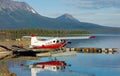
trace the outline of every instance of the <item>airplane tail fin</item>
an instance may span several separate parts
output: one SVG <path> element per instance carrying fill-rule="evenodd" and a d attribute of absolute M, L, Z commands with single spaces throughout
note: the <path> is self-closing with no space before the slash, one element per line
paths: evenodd
<path fill-rule="evenodd" d="M 33 45 L 38 42 L 38 40 L 33 33 L 31 36 L 31 45 Z"/>

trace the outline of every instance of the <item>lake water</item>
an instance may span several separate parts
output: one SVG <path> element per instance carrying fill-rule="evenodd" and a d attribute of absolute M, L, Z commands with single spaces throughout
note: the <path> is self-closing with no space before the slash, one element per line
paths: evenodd
<path fill-rule="evenodd" d="M 72 66 L 67 66 L 65 70 L 61 71 L 56 71 L 58 72 L 46 70 L 44 72 L 43 70 L 38 72 L 36 75 L 37 76 L 68 76 L 120 76 L 120 54 L 112 54 L 114 55 L 108 54 L 81 54 L 79 53 L 74 56 L 62 57 L 56 57 L 57 60 L 61 60 L 66 62 L 66 63 L 71 65 Z M 94 39 L 86 40 L 74 40 L 70 46 L 70 44 L 67 46 L 78 47 L 95 47 L 114 48 L 120 48 L 120 36 L 118 35 L 107 35 L 109 36 L 103 35 L 95 35 L 98 36 Z M 31 70 L 28 66 L 31 64 L 38 62 L 48 61 L 55 58 L 49 57 L 45 57 L 37 60 L 25 60 L 15 61 L 11 61 L 7 62 L 7 66 L 8 66 L 10 71 L 16 73 L 17 75 L 18 76 L 32 76 L 31 74 Z M 23 64 L 23 66 L 20 65 Z"/>

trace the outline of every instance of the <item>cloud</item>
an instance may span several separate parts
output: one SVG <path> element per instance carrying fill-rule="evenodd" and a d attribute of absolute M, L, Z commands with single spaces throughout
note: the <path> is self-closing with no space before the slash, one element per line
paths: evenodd
<path fill-rule="evenodd" d="M 116 8 L 120 8 L 120 0 L 69 0 L 67 3 L 72 5 L 78 8 L 90 9 L 94 9 L 107 8 L 113 7 Z"/>

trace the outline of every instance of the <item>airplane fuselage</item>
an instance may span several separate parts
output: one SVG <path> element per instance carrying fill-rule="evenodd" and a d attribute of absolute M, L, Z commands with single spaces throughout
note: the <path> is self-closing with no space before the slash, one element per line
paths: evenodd
<path fill-rule="evenodd" d="M 31 41 L 32 43 L 31 42 L 31 47 L 29 48 L 36 49 L 57 49 L 65 46 L 66 42 L 67 41 L 63 39 L 59 39 L 55 38 L 53 39 L 42 41 L 33 41 L 35 42 Z"/>

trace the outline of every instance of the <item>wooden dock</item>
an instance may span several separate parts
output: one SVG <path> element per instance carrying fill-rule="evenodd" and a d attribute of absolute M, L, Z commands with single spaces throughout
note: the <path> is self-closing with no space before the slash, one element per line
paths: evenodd
<path fill-rule="evenodd" d="M 64 48 L 64 50 L 69 51 L 76 51 L 78 53 L 91 53 L 98 54 L 96 53 L 101 54 L 113 54 L 118 53 L 118 50 L 120 49 L 114 48 L 88 48 L 85 47 L 81 48 Z"/>
<path fill-rule="evenodd" d="M 53 57 L 57 57 L 60 56 L 58 57 L 63 56 L 72 56 L 76 55 L 76 52 L 74 51 L 61 51 L 59 52 L 52 52 L 40 53 L 36 54 L 36 56 L 41 57 L 51 57 L 49 56 Z"/>

